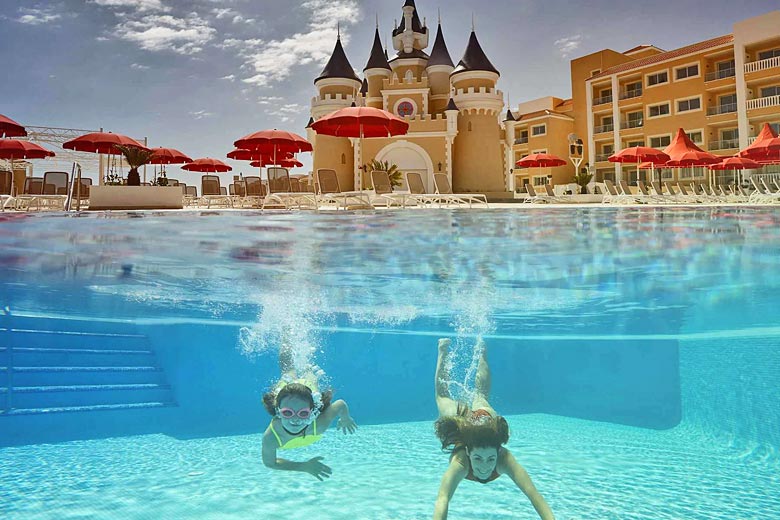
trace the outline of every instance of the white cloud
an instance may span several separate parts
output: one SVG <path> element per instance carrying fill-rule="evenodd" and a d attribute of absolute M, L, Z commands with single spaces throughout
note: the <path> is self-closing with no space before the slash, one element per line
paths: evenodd
<path fill-rule="evenodd" d="M 296 103 L 289 103 L 278 106 L 274 109 L 267 112 L 268 115 L 274 116 L 278 117 L 280 121 L 285 123 L 292 121 L 294 116 L 307 110 L 307 107 Z"/>
<path fill-rule="evenodd" d="M 151 68 L 148 66 L 136 63 L 134 63 L 130 65 L 130 68 L 137 70 L 148 70 Z"/>
<path fill-rule="evenodd" d="M 224 76 L 219 79 L 227 80 L 233 82 L 235 81 L 235 75 L 231 74 L 230 75 Z"/>
<path fill-rule="evenodd" d="M 214 114 L 210 112 L 208 112 L 204 110 L 199 110 L 201 111 L 197 111 L 189 112 L 189 115 L 193 116 L 197 120 L 213 116 Z"/>
<path fill-rule="evenodd" d="M 187 55 L 198 53 L 203 50 L 203 46 L 215 37 L 216 30 L 209 26 L 208 22 L 200 17 L 195 13 L 191 13 L 184 18 L 179 18 L 169 15 L 149 15 L 139 19 L 126 21 L 117 25 L 114 29 L 115 34 L 121 39 L 135 43 L 142 49 L 155 52 L 160 51 L 169 51 Z"/>
<path fill-rule="evenodd" d="M 126 7 L 133 8 L 139 12 L 150 11 L 170 11 L 170 8 L 164 5 L 161 0 L 89 0 L 93 3 L 99 6 L 110 7 Z"/>
<path fill-rule="evenodd" d="M 17 22 L 30 25 L 41 25 L 50 23 L 61 18 L 61 14 L 55 13 L 52 8 L 44 8 L 40 9 L 36 8 L 20 8 L 19 11 L 20 16 L 16 20 Z"/>
<path fill-rule="evenodd" d="M 222 19 L 230 16 L 234 16 L 237 14 L 233 9 L 229 8 L 215 8 L 211 11 L 216 17 L 216 19 Z"/>
<path fill-rule="evenodd" d="M 557 48 L 562 58 L 566 58 L 579 48 L 582 42 L 582 35 L 578 34 L 573 36 L 568 37 L 559 39 L 554 42 L 554 44 Z"/>
<path fill-rule="evenodd" d="M 297 33 L 285 39 L 264 42 L 257 40 L 233 40 L 232 46 L 238 50 L 239 55 L 246 60 L 245 64 L 254 71 L 254 75 L 241 80 L 259 88 L 286 79 L 295 67 L 314 63 L 324 65 L 330 56 L 336 39 L 336 27 L 338 22 L 343 26 L 356 23 L 359 19 L 359 7 L 356 0 L 308 0 L 301 5 L 308 13 L 307 32 Z M 348 43 L 348 36 L 342 32 L 342 39 L 344 44 Z"/>

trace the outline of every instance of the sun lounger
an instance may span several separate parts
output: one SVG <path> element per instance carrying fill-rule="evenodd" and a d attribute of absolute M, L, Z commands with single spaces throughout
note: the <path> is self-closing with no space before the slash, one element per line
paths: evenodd
<path fill-rule="evenodd" d="M 403 208 L 409 202 L 416 204 L 415 199 L 411 197 L 411 194 L 405 193 L 394 193 L 391 181 L 387 172 L 380 170 L 374 170 L 370 173 L 373 190 L 373 194 L 371 197 L 371 203 L 375 206 L 379 203 L 389 208 L 395 206 Z"/>
<path fill-rule="evenodd" d="M 368 194 L 360 191 L 351 191 L 343 192 L 340 187 L 336 171 L 331 169 L 318 169 L 315 173 L 315 185 L 318 191 L 317 198 L 319 203 L 330 206 L 334 206 L 338 209 L 374 209 Z"/>
<path fill-rule="evenodd" d="M 411 197 L 415 200 L 418 206 L 437 204 L 441 207 L 442 205 L 447 203 L 447 198 L 439 194 L 432 194 L 426 193 L 425 187 L 420 173 L 416 172 L 407 172 L 406 175 L 407 185 L 409 189 Z"/>
<path fill-rule="evenodd" d="M 460 194 L 453 193 L 448 176 L 442 173 L 436 173 L 434 176 L 434 181 L 436 188 L 436 193 L 447 197 L 447 199 L 459 204 L 467 204 L 471 208 L 473 203 L 482 204 L 489 208 L 485 194 L 472 193 Z"/>
<path fill-rule="evenodd" d="M 318 204 L 315 195 L 307 192 L 293 192 L 291 186 L 288 168 L 272 167 L 267 168 L 268 182 L 268 193 L 265 198 L 262 207 L 264 210 L 268 207 L 283 207 L 286 209 L 318 209 Z"/>
<path fill-rule="evenodd" d="M 229 207 L 233 207 L 233 202 L 232 197 L 229 196 L 226 189 L 220 186 L 220 181 L 218 176 L 214 175 L 203 175 L 201 189 L 202 195 L 198 200 L 198 207 L 205 203 L 209 209 L 212 203 L 224 205 Z"/>

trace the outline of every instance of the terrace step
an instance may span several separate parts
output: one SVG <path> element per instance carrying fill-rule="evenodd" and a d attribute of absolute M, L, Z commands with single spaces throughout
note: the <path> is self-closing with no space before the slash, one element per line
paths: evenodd
<path fill-rule="evenodd" d="M 150 350 L 104 349 L 74 348 L 26 347 L 13 347 L 13 354 L 14 364 L 25 366 L 88 366 L 92 365 L 115 366 L 125 366 L 139 364 L 149 364 L 154 362 L 154 352 Z"/>
<path fill-rule="evenodd" d="M 9 416 L 50 414 L 76 412 L 113 411 L 158 408 L 176 406 L 172 402 L 143 402 L 141 403 L 116 404 L 81 406 L 42 408 L 14 409 L 6 411 L 4 415 Z"/>
<path fill-rule="evenodd" d="M 77 385 L 49 386 L 15 386 L 13 390 L 12 407 L 16 409 L 51 408 L 140 403 L 145 402 L 173 402 L 170 386 L 152 383 L 140 384 Z"/>
<path fill-rule="evenodd" d="M 13 368 L 13 381 L 16 386 L 60 386 L 83 385 L 122 384 L 145 384 L 154 383 L 161 384 L 165 383 L 163 369 L 153 366 L 87 366 L 75 367 L 41 366 L 23 366 Z"/>

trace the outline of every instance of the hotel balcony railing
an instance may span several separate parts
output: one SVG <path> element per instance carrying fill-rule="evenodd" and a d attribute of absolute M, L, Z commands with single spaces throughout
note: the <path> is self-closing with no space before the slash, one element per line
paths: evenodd
<path fill-rule="evenodd" d="M 710 116 L 722 114 L 733 113 L 737 112 L 737 103 L 730 103 L 726 104 L 708 108 L 707 111 L 707 115 Z"/>
<path fill-rule="evenodd" d="M 597 134 L 609 132 L 613 132 L 614 130 L 614 125 L 612 124 L 608 124 L 606 125 L 598 126 L 594 127 L 594 134 Z"/>
<path fill-rule="evenodd" d="M 780 95 L 774 95 L 772 96 L 764 97 L 748 100 L 746 104 L 748 110 L 778 106 L 780 106 Z"/>
<path fill-rule="evenodd" d="M 730 140 L 713 141 L 708 144 L 708 149 L 711 151 L 722 150 L 735 149 L 739 148 L 739 139 L 728 139 Z"/>
<path fill-rule="evenodd" d="M 601 105 L 609 103 L 612 103 L 613 99 L 612 95 L 606 95 L 608 96 L 603 96 L 599 98 L 595 98 L 593 101 L 593 106 Z"/>
<path fill-rule="evenodd" d="M 517 145 L 526 144 L 529 142 L 529 138 L 527 137 L 523 137 L 515 139 L 514 144 Z"/>
<path fill-rule="evenodd" d="M 643 127 L 643 120 L 630 120 L 628 121 L 622 121 L 621 124 L 620 128 L 622 129 L 626 129 L 639 128 Z"/>
<path fill-rule="evenodd" d="M 780 67 L 780 56 L 776 56 L 771 58 L 747 63 L 744 65 L 746 73 L 756 72 L 772 68 Z"/>
<path fill-rule="evenodd" d="M 726 69 L 712 72 L 705 74 L 705 82 L 708 82 L 726 78 L 735 77 L 735 68 Z"/>
<path fill-rule="evenodd" d="M 637 90 L 625 91 L 620 93 L 620 99 L 622 100 L 626 99 L 630 99 L 642 96 L 642 88 Z"/>
<path fill-rule="evenodd" d="M 603 154 L 596 154 L 595 157 L 595 162 L 604 162 L 608 161 L 608 159 L 612 154 L 605 153 Z"/>

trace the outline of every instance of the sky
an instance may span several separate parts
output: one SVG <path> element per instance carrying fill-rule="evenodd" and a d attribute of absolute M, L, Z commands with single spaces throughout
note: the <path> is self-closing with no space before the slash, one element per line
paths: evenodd
<path fill-rule="evenodd" d="M 224 158 L 235 140 L 254 131 L 277 127 L 304 135 L 312 96 L 317 95 L 313 82 L 329 58 L 340 26 L 342 42 L 352 66 L 360 73 L 369 56 L 377 18 L 382 41 L 389 41 L 394 21 L 402 19 L 402 0 L 0 0 L 0 113 L 26 125 L 105 130 L 148 139 L 149 146 L 175 147 L 193 157 L 218 157 L 235 167 L 233 173 L 255 174 L 247 164 Z M 445 39 L 455 64 L 462 56 L 473 23 L 483 49 L 502 75 L 498 85 L 512 105 L 545 96 L 570 97 L 569 60 L 606 48 L 622 52 L 643 43 L 669 50 L 732 32 L 732 23 L 779 9 L 779 0 L 691 0 L 630 2 L 614 0 L 570 1 L 550 0 L 416 0 L 418 12 L 432 30 L 431 47 L 439 12 Z M 198 176 L 170 167 L 169 176 L 197 185 Z M 300 154 L 306 172 L 311 166 L 310 154 Z"/>

